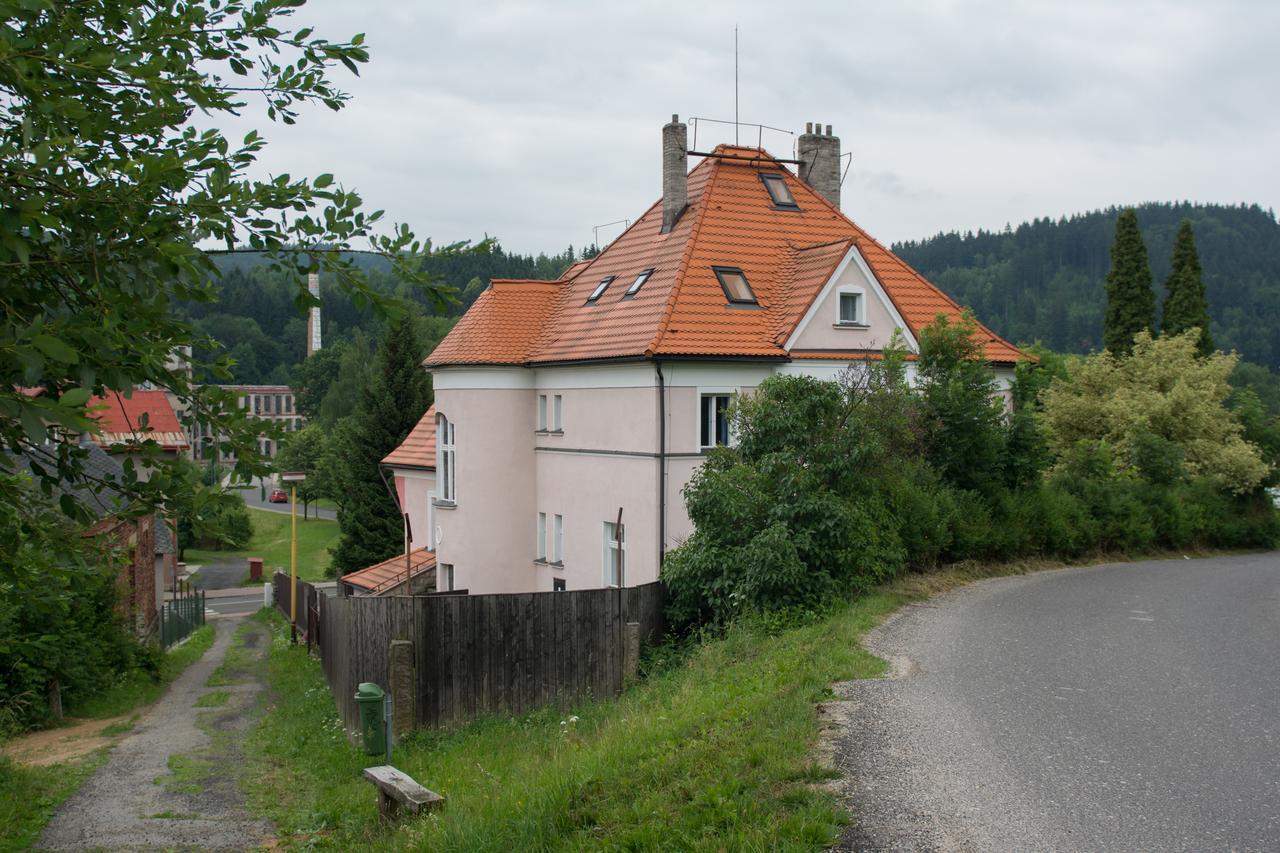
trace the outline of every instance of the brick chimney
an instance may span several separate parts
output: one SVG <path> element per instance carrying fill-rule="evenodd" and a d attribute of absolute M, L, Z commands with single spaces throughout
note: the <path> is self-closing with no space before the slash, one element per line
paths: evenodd
<path fill-rule="evenodd" d="M 687 154 L 687 126 L 679 121 L 678 115 L 673 114 L 671 122 L 663 127 L 662 138 L 663 182 L 663 221 L 661 233 L 669 233 L 687 206 L 688 201 Z"/>
<path fill-rule="evenodd" d="M 840 204 L 840 139 L 832 135 L 831 125 L 826 125 L 825 135 L 821 123 L 806 123 L 805 132 L 798 139 L 799 176 L 813 189 L 839 210 Z"/>

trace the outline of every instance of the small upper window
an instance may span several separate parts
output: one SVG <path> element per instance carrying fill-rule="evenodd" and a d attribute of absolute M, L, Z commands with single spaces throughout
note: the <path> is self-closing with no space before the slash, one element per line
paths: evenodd
<path fill-rule="evenodd" d="M 634 296 L 641 288 L 653 273 L 654 269 L 650 268 L 640 272 L 624 294 L 624 298 Z"/>
<path fill-rule="evenodd" d="M 762 173 L 760 176 L 775 206 L 790 209 L 798 209 L 798 205 L 784 179 L 780 174 Z"/>
<path fill-rule="evenodd" d="M 587 298 L 587 303 L 594 303 L 603 295 L 610 283 L 614 280 L 615 276 L 608 276 L 601 280 L 597 286 Z"/>
<path fill-rule="evenodd" d="M 757 300 L 742 270 L 734 268 L 712 267 L 730 303 L 745 304 L 756 304 Z"/>
<path fill-rule="evenodd" d="M 862 294 L 855 292 L 841 292 L 839 296 L 839 323 L 846 325 L 860 325 L 864 323 L 862 305 Z"/>

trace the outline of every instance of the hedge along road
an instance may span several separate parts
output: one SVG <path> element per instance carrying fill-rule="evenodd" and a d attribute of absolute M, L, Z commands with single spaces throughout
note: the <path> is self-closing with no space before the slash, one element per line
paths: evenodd
<path fill-rule="evenodd" d="M 892 662 L 890 679 L 839 684 L 844 722 L 834 744 L 854 820 L 842 840 L 842 849 L 951 850 L 1270 850 L 1280 838 L 1280 553 L 1089 567 L 981 582 L 904 610 L 867 636 L 868 649 Z"/>

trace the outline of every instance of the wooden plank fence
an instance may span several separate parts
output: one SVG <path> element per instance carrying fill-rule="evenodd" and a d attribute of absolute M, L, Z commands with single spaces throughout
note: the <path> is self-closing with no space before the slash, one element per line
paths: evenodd
<path fill-rule="evenodd" d="M 298 592 L 299 640 L 318 647 L 327 680 L 348 730 L 358 729 L 358 713 L 354 698 L 358 683 L 371 681 L 387 689 L 390 681 L 390 644 L 394 639 L 413 642 L 415 724 L 434 727 L 455 725 L 488 713 L 519 714 L 549 705 L 564 706 L 578 699 L 612 697 L 622 691 L 626 661 L 626 624 L 638 623 L 641 643 L 655 643 L 663 633 L 664 588 L 659 582 L 630 588 L 512 594 L 361 597 L 330 597 L 300 580 Z M 289 577 L 277 572 L 274 578 L 275 604 L 287 618 L 289 610 Z"/>

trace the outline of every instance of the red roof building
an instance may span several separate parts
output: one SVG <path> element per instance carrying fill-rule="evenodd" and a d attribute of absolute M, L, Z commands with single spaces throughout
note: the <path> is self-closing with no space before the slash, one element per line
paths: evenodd
<path fill-rule="evenodd" d="M 176 414 L 165 393 L 158 390 L 135 390 L 129 393 L 110 390 L 104 395 L 91 398 L 87 406 L 88 415 L 98 422 L 101 431 L 91 436 L 93 440 L 105 449 L 124 449 L 153 439 L 164 451 L 179 453 L 189 450 L 190 444 Z"/>
<path fill-rule="evenodd" d="M 435 554 L 423 547 L 410 552 L 407 558 L 402 553 L 382 562 L 342 576 L 340 580 L 348 594 L 360 596 L 367 595 L 371 596 L 393 594 L 400 595 L 435 591 L 436 567 Z"/>
<path fill-rule="evenodd" d="M 688 151 L 686 127 L 674 118 L 662 132 L 662 197 L 595 258 L 574 264 L 556 281 L 494 280 L 425 362 L 433 377 L 436 404 L 401 447 L 388 456 L 417 547 L 433 550 L 442 576 L 475 594 L 636 585 L 657 579 L 664 554 L 693 532 L 681 491 L 711 448 L 734 441 L 729 413 L 734 395 L 749 393 L 775 373 L 829 378 L 864 369 L 893 343 L 915 360 L 920 332 L 940 316 L 958 320 L 963 309 L 841 212 L 839 140 L 819 125 L 797 138 L 797 160 L 780 159 L 760 148 L 722 144 L 707 152 Z M 983 351 L 1006 395 L 1021 351 L 978 324 Z M 417 476 L 418 491 L 403 487 Z"/>

